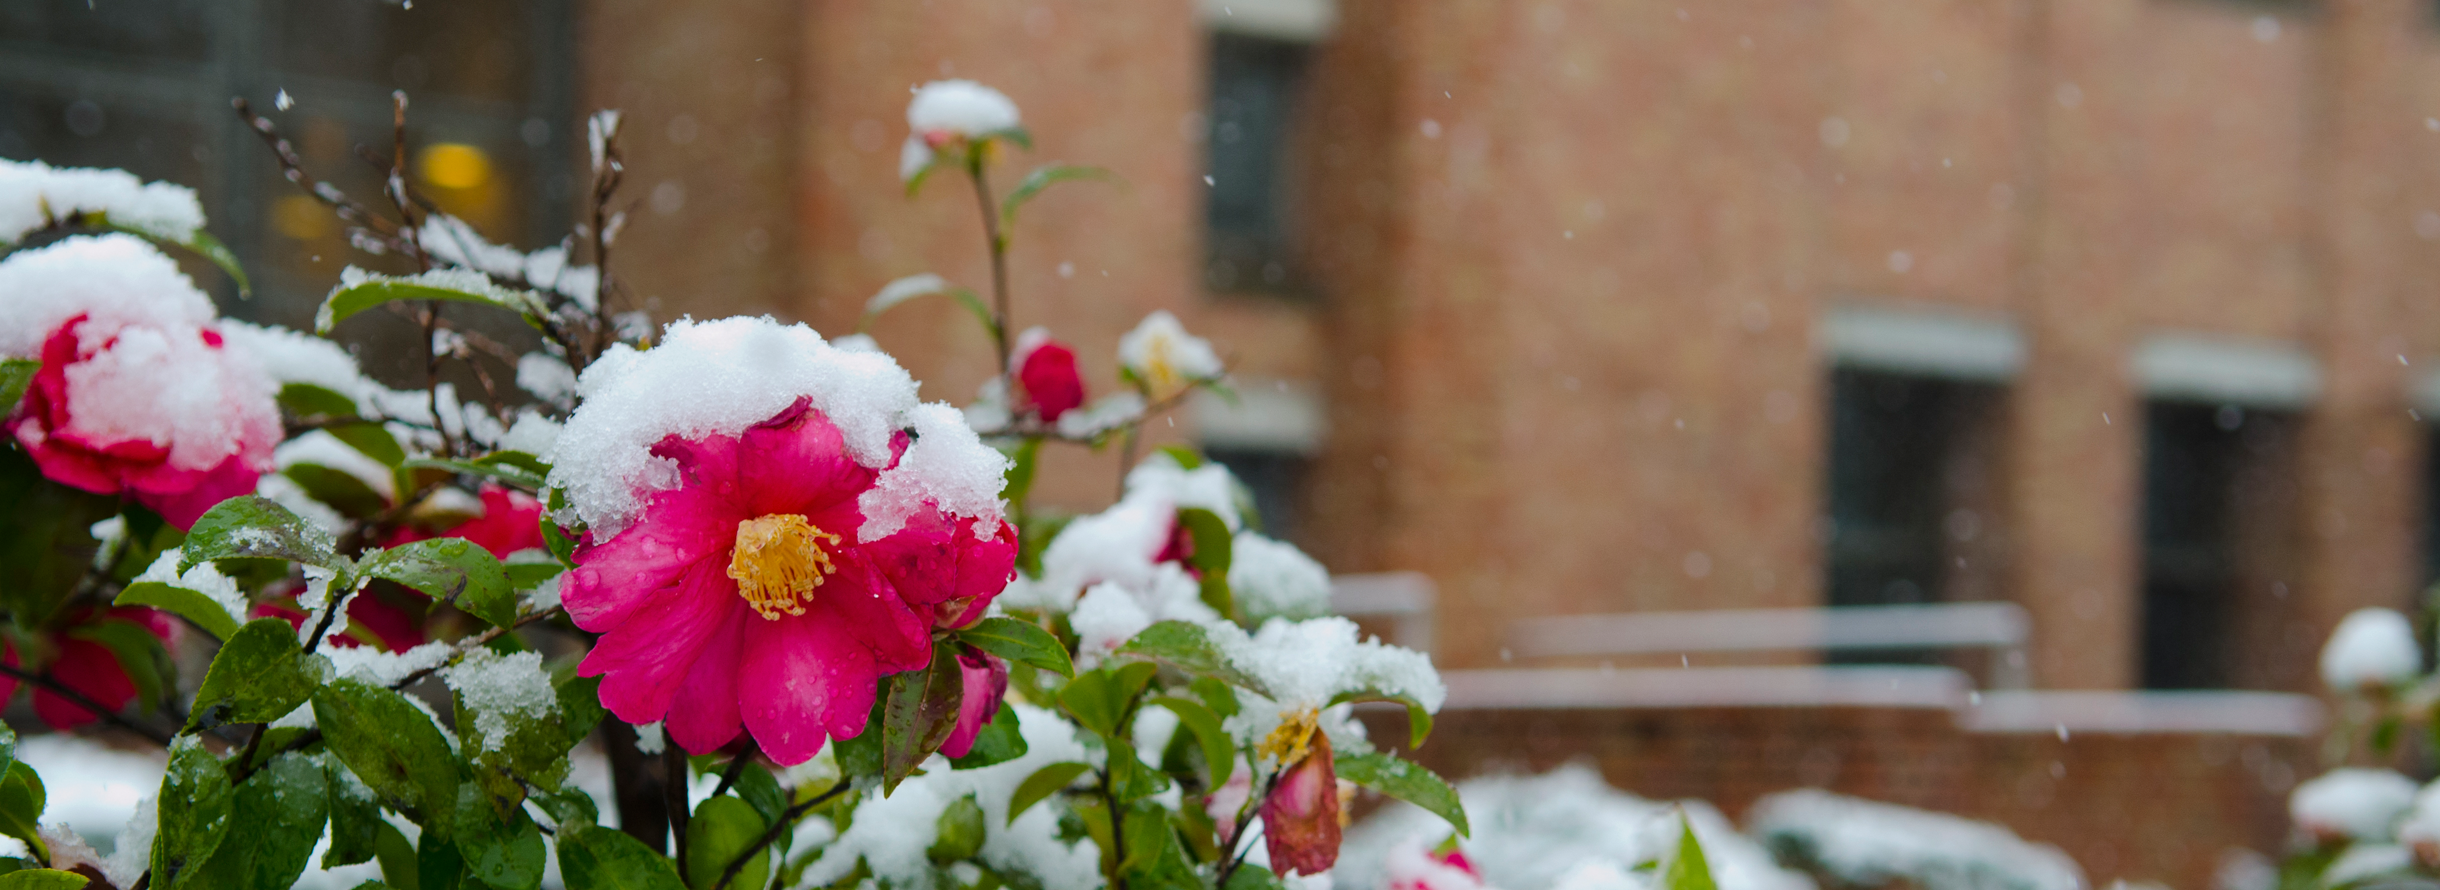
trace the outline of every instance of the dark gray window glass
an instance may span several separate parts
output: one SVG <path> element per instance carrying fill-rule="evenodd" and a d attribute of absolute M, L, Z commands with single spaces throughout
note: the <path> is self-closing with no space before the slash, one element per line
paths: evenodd
<path fill-rule="evenodd" d="M 2294 523 L 2296 492 L 2291 465 L 2296 422 L 2292 416 L 2233 407 L 2156 401 L 2146 408 L 2143 527 L 2142 682 L 2146 688 L 2288 688 L 2304 682 L 2295 666 L 2308 664 L 2319 641 L 2286 639 L 2299 618 L 2290 611 L 2296 540 Z"/>
<path fill-rule="evenodd" d="M 1209 183 L 1207 208 L 1208 246 L 1207 284 L 1214 290 L 1290 291 L 1295 287 L 1290 216 L 1286 207 L 1288 146 L 1309 52 L 1305 44 L 1229 34 L 1213 35 L 1207 142 Z"/>

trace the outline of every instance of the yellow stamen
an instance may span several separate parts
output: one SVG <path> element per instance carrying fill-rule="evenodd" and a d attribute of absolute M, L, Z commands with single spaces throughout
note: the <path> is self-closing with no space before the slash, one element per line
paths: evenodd
<path fill-rule="evenodd" d="M 804 516 L 792 514 L 772 514 L 739 522 L 728 576 L 738 583 L 739 594 L 765 619 L 778 620 L 782 614 L 802 615 L 814 592 L 836 569 L 822 544 L 836 544 L 841 539 L 810 524 Z"/>
<path fill-rule="evenodd" d="M 1318 709 L 1308 709 L 1282 714 L 1282 721 L 1257 747 L 1257 754 L 1285 767 L 1302 761 L 1306 755 L 1311 737 L 1318 729 Z"/>
<path fill-rule="evenodd" d="M 1165 398 L 1183 388 L 1184 380 L 1172 358 L 1173 345 L 1169 337 L 1155 336 L 1147 345 L 1146 368 L 1146 385 L 1155 394 L 1155 398 Z"/>

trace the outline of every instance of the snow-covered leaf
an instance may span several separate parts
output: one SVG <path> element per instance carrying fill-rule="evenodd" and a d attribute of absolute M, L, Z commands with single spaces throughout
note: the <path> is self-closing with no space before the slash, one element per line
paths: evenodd
<path fill-rule="evenodd" d="M 229 640 L 239 629 L 238 623 L 221 603 L 198 591 L 157 581 L 138 581 L 128 585 L 113 599 L 113 606 L 144 606 L 164 610 L 180 616 L 220 640 Z"/>
<path fill-rule="evenodd" d="M 313 712 L 331 750 L 389 807 L 432 821 L 446 820 L 454 810 L 459 782 L 458 760 L 430 716 L 397 692 L 343 677 L 318 689 L 312 697 Z"/>
<path fill-rule="evenodd" d="M 1385 753 L 1340 753 L 1333 760 L 1333 768 L 1338 777 L 1397 799 L 1416 805 L 1445 819 L 1462 835 L 1470 835 L 1470 824 L 1457 792 L 1436 774 L 1421 766 Z"/>
<path fill-rule="evenodd" d="M 202 866 L 234 831 L 234 794 L 224 764 L 190 735 L 172 747 L 157 805 L 158 828 L 152 849 L 151 886 L 168 890 L 189 886 L 211 886 L 201 879 Z"/>
<path fill-rule="evenodd" d="M 191 730 L 207 730 L 225 723 L 267 723 L 281 718 L 308 700 L 314 690 L 331 676 L 331 663 L 320 655 L 302 652 L 295 630 L 282 618 L 262 618 L 250 622 L 230 635 L 212 661 L 196 696 L 187 726 Z"/>
<path fill-rule="evenodd" d="M 1191 622 L 1171 620 L 1157 623 L 1139 633 L 1116 651 L 1117 655 L 1144 658 L 1174 667 L 1191 675 L 1214 678 L 1268 696 L 1262 683 L 1234 666 L 1213 642 L 1204 628 Z"/>
<path fill-rule="evenodd" d="M 461 268 L 441 268 L 405 277 L 382 275 L 350 267 L 342 273 L 342 283 L 329 294 L 316 314 L 316 333 L 328 334 L 337 323 L 362 311 L 393 301 L 453 301 L 492 306 L 521 314 L 530 320 L 548 312 L 544 300 L 533 292 L 502 287 L 480 273 Z"/>
<path fill-rule="evenodd" d="M 543 488 L 550 468 L 531 455 L 520 452 L 502 451 L 471 460 L 420 458 L 404 461 L 401 466 L 412 469 L 440 469 L 497 480 L 528 492 L 540 492 Z"/>
<path fill-rule="evenodd" d="M 1019 209 L 1054 183 L 1076 180 L 1096 180 L 1122 184 L 1122 180 L 1113 172 L 1101 167 L 1081 165 L 1051 164 L 1033 170 L 1003 199 L 1001 209 L 1003 231 L 1013 223 Z"/>
<path fill-rule="evenodd" d="M 1408 713 L 1410 734 L 1409 747 L 1420 747 L 1429 736 L 1434 724 L 1432 712 L 1412 696 L 1388 693 L 1368 688 L 1339 694 L 1332 697 L 1329 704 L 1334 705 L 1356 702 L 1382 702 L 1399 704 L 1405 707 Z"/>
<path fill-rule="evenodd" d="M 869 300 L 856 328 L 858 332 L 867 331 L 879 316 L 896 307 L 922 296 L 940 295 L 952 298 L 974 316 L 989 337 L 998 338 L 998 329 L 992 312 L 975 292 L 965 287 L 953 285 L 936 274 L 925 273 L 897 279 L 886 285 Z"/>
<path fill-rule="evenodd" d="M 324 829 L 330 799 L 324 767 L 315 759 L 291 751 L 279 755 L 235 789 L 232 820 L 244 836 L 235 843 L 222 843 L 192 878 L 199 887 L 289 887 L 302 873 Z"/>
<path fill-rule="evenodd" d="M 328 532 L 269 499 L 255 494 L 225 500 L 198 519 L 188 532 L 178 569 L 182 573 L 205 561 L 239 557 L 270 558 L 334 568 L 345 566 L 348 562 L 334 553 L 334 544 Z"/>

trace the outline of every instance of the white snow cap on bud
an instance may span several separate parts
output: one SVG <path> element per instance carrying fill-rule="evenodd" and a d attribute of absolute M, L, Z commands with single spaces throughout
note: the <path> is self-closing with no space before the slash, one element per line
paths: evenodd
<path fill-rule="evenodd" d="M 934 153 L 920 134 L 910 134 L 902 145 L 899 171 L 902 181 L 911 181 L 933 163 Z"/>
<path fill-rule="evenodd" d="M 2429 867 L 2440 863 L 2440 782 L 2423 789 L 2417 794 L 2409 814 L 2399 827 L 2397 833 L 2400 844 L 2408 848 L 2419 861 Z"/>
<path fill-rule="evenodd" d="M 955 79 L 931 82 L 915 89 L 907 111 L 908 124 L 918 134 L 942 132 L 966 138 L 972 138 L 1017 127 L 1021 123 L 1018 108 L 1004 93 L 970 80 Z"/>
<path fill-rule="evenodd" d="M 2384 608 L 2362 608 L 2347 615 L 2332 634 L 2320 656 L 2320 669 L 2324 682 L 2337 691 L 2350 692 L 2369 687 L 2386 686 L 2412 678 L 2420 671 L 2421 653 L 2408 618 L 2396 611 Z"/>
<path fill-rule="evenodd" d="M 2289 808 L 2292 821 L 2300 829 L 2320 839 L 2348 839 L 2379 842 L 2391 839 L 2393 828 L 2412 806 L 2418 789 L 2415 783 L 2397 772 L 2385 769 L 2339 768 L 2298 786 L 2290 797 Z"/>
<path fill-rule="evenodd" d="M 1048 343 L 1053 339 L 1048 327 L 1034 326 L 1020 333 L 1014 342 L 1010 355 L 1010 371 L 1014 372 L 1022 368 L 1026 360 L 1035 350 Z"/>
<path fill-rule="evenodd" d="M 1208 341 L 1187 333 L 1177 318 L 1165 309 L 1151 314 L 1119 340 L 1119 358 L 1122 366 L 1131 371 L 1151 389 L 1154 398 L 1163 398 L 1193 382 L 1219 377 L 1225 369 Z"/>

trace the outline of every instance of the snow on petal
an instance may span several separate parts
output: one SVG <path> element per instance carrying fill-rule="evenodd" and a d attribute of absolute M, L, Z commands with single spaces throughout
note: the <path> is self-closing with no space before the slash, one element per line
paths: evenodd
<path fill-rule="evenodd" d="M 907 121 L 917 134 L 944 133 L 965 138 L 972 138 L 1017 127 L 1020 123 L 1020 113 L 1014 102 L 997 90 L 970 80 L 953 79 L 931 82 L 916 89 L 907 109 Z"/>

